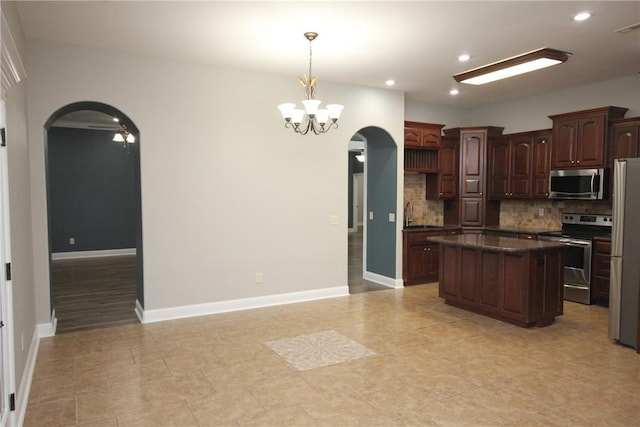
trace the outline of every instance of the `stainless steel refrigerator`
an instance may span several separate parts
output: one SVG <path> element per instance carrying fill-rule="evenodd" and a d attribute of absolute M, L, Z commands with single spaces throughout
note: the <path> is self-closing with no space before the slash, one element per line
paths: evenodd
<path fill-rule="evenodd" d="M 640 289 L 640 158 L 627 158 L 614 160 L 613 228 L 612 233 L 611 269 L 609 316 L 609 336 L 621 344 L 637 348 L 638 309 Z"/>

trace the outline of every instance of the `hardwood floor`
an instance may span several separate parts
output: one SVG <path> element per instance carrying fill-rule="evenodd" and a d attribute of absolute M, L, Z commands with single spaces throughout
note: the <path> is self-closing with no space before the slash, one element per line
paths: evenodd
<path fill-rule="evenodd" d="M 371 291 L 384 290 L 388 290 L 388 287 L 363 279 L 363 233 L 361 228 L 356 232 L 350 232 L 348 235 L 348 279 L 349 293 L 353 294 Z"/>
<path fill-rule="evenodd" d="M 60 333 L 118 325 L 140 323 L 134 311 L 136 298 L 136 255 L 64 260 L 53 260 L 53 305 L 56 311 L 57 325 L 56 331 Z"/>
<path fill-rule="evenodd" d="M 119 325 L 140 323 L 134 311 L 136 298 L 136 256 L 124 256 L 53 261 L 53 305 L 56 312 L 57 323 L 56 332 L 61 333 Z M 364 279 L 362 266 L 363 236 L 361 231 L 349 233 L 348 268 L 348 281 L 350 294 L 389 289 L 385 286 Z"/>

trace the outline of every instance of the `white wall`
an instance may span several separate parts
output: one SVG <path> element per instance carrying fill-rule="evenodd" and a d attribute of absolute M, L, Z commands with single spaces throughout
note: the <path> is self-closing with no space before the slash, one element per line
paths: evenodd
<path fill-rule="evenodd" d="M 467 126 L 471 119 L 471 110 L 458 108 L 441 106 L 415 101 L 407 100 L 405 103 L 405 120 L 441 124 L 446 124 L 445 128 Z"/>
<path fill-rule="evenodd" d="M 274 76 L 93 50 L 28 39 L 27 61 L 33 221 L 38 322 L 48 322 L 49 308 L 43 125 L 54 111 L 72 102 L 95 101 L 107 103 L 126 113 L 140 129 L 145 300 L 146 310 L 347 285 L 347 144 L 352 135 L 365 126 L 380 126 L 401 142 L 403 134 L 404 99 L 402 93 L 332 84 L 319 80 L 319 99 L 346 105 L 339 129 L 322 136 L 299 136 L 285 129 L 276 106 L 285 101 L 301 101 L 303 93 L 294 77 Z M 340 226 L 330 226 L 330 215 L 340 215 Z M 263 272 L 264 284 L 255 284 L 255 272 Z"/>
<path fill-rule="evenodd" d="M 23 380 L 31 343 L 36 331 L 36 322 L 34 304 L 34 286 L 31 223 L 29 164 L 27 141 L 26 83 L 23 81 L 8 90 L 6 100 L 7 135 L 10 209 L 10 219 L 13 303 L 13 320 L 15 368 L 16 385 L 24 387 Z M 2 10 L 20 55 L 24 58 L 22 29 L 17 14 L 15 3 L 2 1 Z M 26 401 L 25 389 L 19 388 L 17 399 Z"/>
<path fill-rule="evenodd" d="M 640 75 L 636 74 L 628 77 L 606 81 L 520 99 L 505 103 L 488 105 L 473 109 L 471 120 L 466 126 L 496 125 L 505 127 L 504 133 L 510 133 L 533 130 L 551 128 L 553 122 L 547 117 L 550 115 L 609 106 L 616 106 L 630 108 L 625 117 L 633 117 L 640 116 Z"/>

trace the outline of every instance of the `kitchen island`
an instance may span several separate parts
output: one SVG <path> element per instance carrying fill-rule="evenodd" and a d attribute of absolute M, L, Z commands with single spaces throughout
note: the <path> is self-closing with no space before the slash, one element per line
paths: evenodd
<path fill-rule="evenodd" d="M 515 324 L 524 327 L 543 327 L 552 324 L 556 316 L 563 314 L 563 286 L 564 244 L 555 242 L 538 241 L 479 234 L 462 234 L 434 237 L 428 237 L 429 241 L 440 243 L 439 272 L 439 295 L 448 304 Z"/>

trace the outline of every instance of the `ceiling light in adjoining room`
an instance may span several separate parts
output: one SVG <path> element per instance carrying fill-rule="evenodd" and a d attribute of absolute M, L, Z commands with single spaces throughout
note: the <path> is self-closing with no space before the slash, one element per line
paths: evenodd
<path fill-rule="evenodd" d="M 583 21 L 588 19 L 593 15 L 589 12 L 586 11 L 578 13 L 577 14 L 573 16 L 573 20 L 576 21 Z"/>
<path fill-rule="evenodd" d="M 385 85 L 388 86 L 394 86 L 396 82 L 392 79 L 389 79 L 385 81 Z"/>
<path fill-rule="evenodd" d="M 457 89 L 451 89 L 449 92 L 450 95 L 457 95 L 459 94 L 459 90 Z"/>
<path fill-rule="evenodd" d="M 469 60 L 470 59 L 470 55 L 466 54 L 462 54 L 458 56 L 458 60 L 461 62 L 465 62 Z"/>
<path fill-rule="evenodd" d="M 490 64 L 454 75 L 453 77 L 457 82 L 476 85 L 479 85 L 522 74 L 537 70 L 565 62 L 571 54 L 563 51 L 547 48 L 542 48 L 533 51 Z"/>
<path fill-rule="evenodd" d="M 331 104 L 327 105 L 325 110 L 320 108 L 321 101 L 315 99 L 317 79 L 312 73 L 312 42 L 319 35 L 314 32 L 307 32 L 303 35 L 309 42 L 309 72 L 302 77 L 298 77 L 298 80 L 305 90 L 306 100 L 302 101 L 305 110 L 297 109 L 295 103 L 285 103 L 278 106 L 285 121 L 285 127 L 290 127 L 297 133 L 304 135 L 311 132 L 317 135 L 326 132 L 333 127 L 338 128 L 337 122 L 344 107 L 338 104 Z"/>
<path fill-rule="evenodd" d="M 364 163 L 365 161 L 365 156 L 364 151 L 361 151 L 359 155 L 358 153 L 355 157 L 359 162 Z"/>
<path fill-rule="evenodd" d="M 127 128 L 124 124 L 120 123 L 121 129 L 117 131 L 114 135 L 112 139 L 113 142 L 121 143 L 126 148 L 128 144 L 135 143 L 136 138 L 133 134 L 129 132 Z M 116 121 L 115 117 L 113 121 Z"/>

